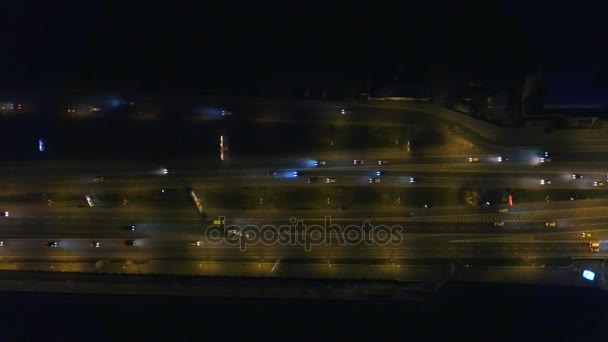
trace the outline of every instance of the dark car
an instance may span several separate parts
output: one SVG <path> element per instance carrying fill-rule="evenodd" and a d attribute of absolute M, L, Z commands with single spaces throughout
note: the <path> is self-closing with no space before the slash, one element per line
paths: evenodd
<path fill-rule="evenodd" d="M 135 246 L 135 240 L 125 240 L 125 245 L 128 246 Z"/>
<path fill-rule="evenodd" d="M 317 183 L 318 181 L 318 177 L 309 177 L 307 180 L 308 183 Z"/>
<path fill-rule="evenodd" d="M 57 241 L 48 241 L 46 244 L 46 246 L 51 247 L 58 247 L 58 245 L 59 245 Z"/>
<path fill-rule="evenodd" d="M 129 231 L 134 231 L 136 230 L 136 226 L 135 225 L 131 225 L 127 227 Z"/>
<path fill-rule="evenodd" d="M 271 176 L 276 176 L 277 174 L 277 172 L 273 170 L 270 170 L 266 172 L 266 175 Z"/>

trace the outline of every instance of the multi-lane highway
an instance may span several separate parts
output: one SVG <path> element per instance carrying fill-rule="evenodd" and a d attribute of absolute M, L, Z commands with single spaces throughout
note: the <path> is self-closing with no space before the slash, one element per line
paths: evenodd
<path fill-rule="evenodd" d="M 4 162 L 0 167 L 1 178 L 0 211 L 8 213 L 0 219 L 0 267 L 7 269 L 83 270 L 106 272 L 132 272 L 135 264 L 137 272 L 161 272 L 172 265 L 177 273 L 209 274 L 209 267 L 199 266 L 216 263 L 215 275 L 234 275 L 244 271 L 236 264 L 271 265 L 271 270 L 299 265 L 404 265 L 413 260 L 420 260 L 573 258 L 605 255 L 605 249 L 590 254 L 589 242 L 608 238 L 608 197 L 605 192 L 608 163 L 601 161 L 602 152 L 576 153 L 551 153 L 551 161 L 546 160 L 542 146 L 535 148 L 501 149 L 480 144 L 474 137 L 444 131 L 446 138 L 439 144 L 421 148 L 415 143 L 409 144 L 408 130 L 399 133 L 395 146 L 349 149 L 335 148 L 333 138 L 328 140 L 327 148 L 292 154 L 243 156 L 226 150 L 226 160 L 222 161 L 216 155 L 197 158 L 148 158 L 143 161 L 89 160 L 77 162 L 52 158 Z M 479 201 L 479 206 L 466 205 L 460 194 L 467 189 L 476 189 L 494 199 Z M 433 120 L 412 117 L 402 122 L 393 122 L 389 126 L 433 127 Z M 389 230 L 370 235 L 372 242 L 356 236 L 366 224 L 374 229 L 385 226 Z M 342 141 L 365 140 L 364 136 L 339 134 L 341 125 L 329 129 Z M 203 200 L 204 216 L 197 211 L 190 196 L 191 189 Z M 361 119 L 350 122 L 379 129 L 384 125 Z M 214 221 L 225 216 L 225 224 L 216 230 Z M 306 227 L 293 230 L 289 226 L 300 220 Z M 162 262 L 162 269 L 146 266 Z M 268 227 L 265 238 L 261 239 L 263 227 Z M 319 126 L 303 125 L 302 131 Z M 394 277 L 390 272 L 377 277 Z M 339 118 L 343 124 L 352 118 Z M 507 195 L 515 202 L 510 206 Z"/>

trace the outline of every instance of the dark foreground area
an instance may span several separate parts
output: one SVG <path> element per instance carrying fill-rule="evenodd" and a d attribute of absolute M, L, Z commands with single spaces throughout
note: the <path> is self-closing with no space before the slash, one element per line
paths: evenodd
<path fill-rule="evenodd" d="M 0 321 L 3 341 L 43 339 L 53 341 L 69 341 L 74 340 L 105 341 L 130 339 L 145 340 L 207 340 L 211 338 L 265 338 L 297 340 L 374 339 L 394 337 L 421 340 L 445 340 L 460 337 L 488 340 L 577 339 L 593 336 L 604 336 L 603 326 L 608 319 L 608 298 L 607 293 L 594 289 L 451 283 L 445 285 L 433 295 L 420 300 L 393 301 L 381 299 L 352 300 L 216 299 L 182 296 L 110 295 L 94 295 L 4 292 L 0 293 Z M 252 285 L 243 280 L 243 287 Z"/>

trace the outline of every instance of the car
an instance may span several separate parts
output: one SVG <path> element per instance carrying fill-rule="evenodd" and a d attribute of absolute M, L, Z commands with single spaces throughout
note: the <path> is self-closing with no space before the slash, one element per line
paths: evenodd
<path fill-rule="evenodd" d="M 135 225 L 132 225 L 128 226 L 128 228 L 130 231 L 134 231 L 136 230 L 136 226 Z"/>
<path fill-rule="evenodd" d="M 91 196 L 87 194 L 86 196 L 85 194 L 85 198 L 87 202 L 90 207 L 94 207 L 94 202 L 92 200 Z"/>
<path fill-rule="evenodd" d="M 228 236 L 231 237 L 243 237 L 250 238 L 249 233 L 246 233 L 244 234 L 241 229 L 236 228 L 234 229 L 229 229 L 228 232 Z"/>
<path fill-rule="evenodd" d="M 50 247 L 55 248 L 59 246 L 58 242 L 56 241 L 47 241 L 46 244 L 47 247 Z"/>
<path fill-rule="evenodd" d="M 295 171 L 292 173 L 294 177 L 297 177 L 302 175 L 302 172 L 300 171 Z"/>
<path fill-rule="evenodd" d="M 162 174 L 165 175 L 169 174 L 169 169 L 165 168 L 162 168 L 161 171 Z"/>
<path fill-rule="evenodd" d="M 500 213 L 507 213 L 509 212 L 508 208 L 502 208 L 497 211 Z"/>
<path fill-rule="evenodd" d="M 380 183 L 381 181 L 381 179 L 379 178 L 369 178 L 369 183 Z"/>
<path fill-rule="evenodd" d="M 499 162 L 503 162 L 503 157 L 499 156 L 498 158 L 497 156 L 497 161 Z"/>
<path fill-rule="evenodd" d="M 136 245 L 136 241 L 131 239 L 129 240 L 125 240 L 125 245 L 128 246 L 134 246 Z"/>
<path fill-rule="evenodd" d="M 90 244 L 90 247 L 96 248 L 100 247 L 100 242 L 96 241 L 92 241 Z"/>
<path fill-rule="evenodd" d="M 93 181 L 98 182 L 102 182 L 106 179 L 102 176 L 96 176 L 98 177 L 94 177 Z"/>
<path fill-rule="evenodd" d="M 552 183 L 550 182 L 552 181 L 548 180 L 541 179 L 540 182 L 541 185 L 548 185 Z"/>
<path fill-rule="evenodd" d="M 336 178 L 332 177 L 328 177 L 327 179 L 326 177 L 326 183 L 334 183 L 336 182 Z"/>
<path fill-rule="evenodd" d="M 590 247 L 589 250 L 590 253 L 597 253 L 599 252 L 599 248 L 594 248 Z"/>
<path fill-rule="evenodd" d="M 342 114 L 340 115 L 345 115 L 350 113 L 350 111 L 346 109 L 341 109 L 340 113 Z"/>
<path fill-rule="evenodd" d="M 307 180 L 308 183 L 317 183 L 318 181 L 318 177 L 309 177 Z"/>
<path fill-rule="evenodd" d="M 315 161 L 315 166 L 324 166 L 326 165 L 326 161 L 322 160 L 318 160 L 320 161 Z"/>
<path fill-rule="evenodd" d="M 222 116 L 231 116 L 232 114 L 232 112 L 226 110 L 222 110 L 221 113 Z"/>
<path fill-rule="evenodd" d="M 0 247 L 3 247 L 4 245 L 4 241 L 1 241 L 0 239 Z"/>
<path fill-rule="evenodd" d="M 494 227 L 504 227 L 505 223 L 503 222 L 494 222 Z"/>
<path fill-rule="evenodd" d="M 353 160 L 353 164 L 356 165 L 361 165 L 363 164 L 363 160 Z"/>
<path fill-rule="evenodd" d="M 551 160 L 551 158 L 545 157 L 541 157 L 540 160 L 541 164 L 542 163 L 550 162 Z"/>
<path fill-rule="evenodd" d="M 191 241 L 190 244 L 192 246 L 200 246 L 204 244 L 204 242 L 202 241 Z"/>
<path fill-rule="evenodd" d="M 384 171 L 376 171 L 376 176 L 383 176 L 384 175 Z"/>
<path fill-rule="evenodd" d="M 468 161 L 471 163 L 475 162 L 479 162 L 479 158 L 477 157 L 470 157 L 469 156 Z"/>
<path fill-rule="evenodd" d="M 269 176 L 276 176 L 277 174 L 277 172 L 273 170 L 269 170 L 268 172 L 267 170 L 265 174 Z"/>
<path fill-rule="evenodd" d="M 587 232 L 583 232 L 582 235 L 583 238 L 588 237 L 592 237 L 592 234 Z"/>
<path fill-rule="evenodd" d="M 415 183 L 416 181 L 417 180 L 413 177 L 410 177 L 409 179 L 409 183 Z"/>
<path fill-rule="evenodd" d="M 9 211 L 4 211 L 3 214 L 4 217 L 9 217 Z"/>
<path fill-rule="evenodd" d="M 578 174 L 573 174 L 572 177 L 572 179 L 582 179 L 583 177 L 582 175 Z"/>
<path fill-rule="evenodd" d="M 545 226 L 548 227 L 556 227 L 556 222 L 550 221 L 551 222 L 546 222 Z"/>
<path fill-rule="evenodd" d="M 389 163 L 386 161 L 379 160 L 378 163 L 378 165 L 383 166 L 381 165 L 386 165 Z"/>
<path fill-rule="evenodd" d="M 606 184 L 602 181 L 594 181 L 593 184 L 594 187 L 600 187 L 605 185 Z"/>

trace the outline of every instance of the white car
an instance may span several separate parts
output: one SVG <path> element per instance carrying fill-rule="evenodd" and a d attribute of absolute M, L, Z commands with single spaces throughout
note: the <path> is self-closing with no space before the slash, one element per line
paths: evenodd
<path fill-rule="evenodd" d="M 541 179 L 540 182 L 541 185 L 548 185 L 552 183 L 550 182 L 552 181 L 548 180 Z"/>

